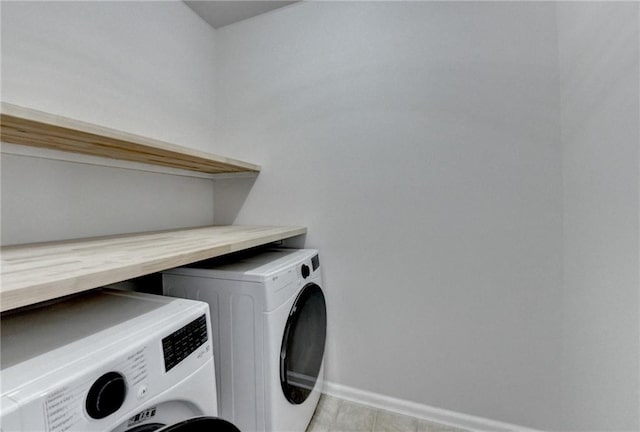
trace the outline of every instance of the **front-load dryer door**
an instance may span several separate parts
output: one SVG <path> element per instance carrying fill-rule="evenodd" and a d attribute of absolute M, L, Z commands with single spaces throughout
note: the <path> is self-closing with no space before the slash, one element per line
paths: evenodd
<path fill-rule="evenodd" d="M 299 293 L 290 311 L 284 332 L 280 358 L 280 376 L 282 389 L 287 400 L 293 404 L 302 404 L 311 393 L 317 380 L 322 363 L 326 338 L 326 304 L 322 290 L 317 284 L 309 283 Z"/>

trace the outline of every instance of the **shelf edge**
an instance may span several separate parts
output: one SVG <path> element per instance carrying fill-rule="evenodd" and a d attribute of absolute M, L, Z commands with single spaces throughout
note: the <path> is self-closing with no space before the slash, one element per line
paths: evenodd
<path fill-rule="evenodd" d="M 295 236 L 306 234 L 307 230 L 305 227 L 237 226 L 239 230 L 244 228 L 251 229 L 261 228 L 281 230 L 274 233 L 246 238 L 240 241 L 224 242 L 214 246 L 208 246 L 201 249 L 178 253 L 174 255 L 157 258 L 152 258 L 146 261 L 93 272 L 69 278 L 35 283 L 31 285 L 13 288 L 2 285 L 0 293 L 0 312 L 3 312 L 41 302 L 85 291 L 164 270 L 254 247 L 264 245 Z M 96 239 L 84 239 L 76 241 L 50 242 L 34 246 L 44 248 L 59 244 L 72 246 Z M 22 247 L 35 247 L 31 245 L 17 245 L 4 248 L 16 250 Z M 125 240 L 130 236 L 110 236 L 109 239 L 121 239 Z M 162 231 L 169 234 L 193 229 Z M 131 237 L 144 236 L 151 233 L 135 233 Z M 226 228 L 224 227 L 209 227 L 213 228 Z"/>
<path fill-rule="evenodd" d="M 213 174 L 240 172 L 259 172 L 262 168 L 258 165 L 222 156 L 119 130 L 24 107 L 5 102 L 0 102 L 0 124 L 2 128 L 1 140 L 13 144 L 52 149 L 67 152 L 103 157 L 105 152 L 115 154 L 110 158 L 135 162 L 141 162 L 140 158 L 156 159 L 156 162 L 144 162 L 160 166 L 171 166 L 157 160 L 157 158 L 172 158 L 187 165 L 202 164 L 200 168 L 174 167 Z M 60 144 L 51 144 L 55 140 L 68 142 L 67 148 L 62 149 Z M 212 167 L 217 165 L 229 167 L 226 171 L 216 170 Z M 124 144 L 131 144 L 135 149 L 117 148 Z M 68 136 L 75 136 L 75 139 L 67 139 L 59 133 L 63 131 Z M 48 137 L 50 142 L 43 142 L 42 136 Z M 57 133 L 52 133 L 52 128 Z M 107 142 L 97 143 L 102 140 Z"/>

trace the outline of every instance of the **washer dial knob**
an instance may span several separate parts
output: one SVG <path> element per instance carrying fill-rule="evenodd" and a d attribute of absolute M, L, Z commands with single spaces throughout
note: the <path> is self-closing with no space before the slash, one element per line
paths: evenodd
<path fill-rule="evenodd" d="M 86 400 L 86 410 L 89 416 L 95 419 L 102 419 L 117 411 L 121 407 L 125 400 L 126 394 L 126 384 L 123 375 L 117 372 L 108 372 L 96 380 L 89 390 Z"/>

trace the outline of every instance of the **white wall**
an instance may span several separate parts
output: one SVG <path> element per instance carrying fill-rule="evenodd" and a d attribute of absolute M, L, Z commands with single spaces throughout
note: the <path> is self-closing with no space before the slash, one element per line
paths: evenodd
<path fill-rule="evenodd" d="M 2 241 L 4 245 L 132 232 L 136 232 L 213 224 L 213 186 L 211 180 L 163 174 L 158 174 L 89 165 L 10 155 L 2 155 L 1 164 L 2 228 Z"/>
<path fill-rule="evenodd" d="M 310 227 L 306 245 L 321 248 L 330 312 L 329 381 L 411 401 L 539 428 L 585 430 L 638 430 L 638 366 L 639 211 L 638 5 L 591 4 L 491 3 L 374 2 L 297 4 L 214 32 L 180 2 L 2 2 L 2 100 L 264 164 L 259 178 L 216 182 L 216 222 L 304 224 Z M 212 223 L 214 215 L 211 181 L 2 154 L 2 243 L 7 244 Z"/>
<path fill-rule="evenodd" d="M 214 31 L 182 2 L 2 2 L 2 100 L 215 153 L 213 138 Z M 213 189 L 211 180 L 180 177 L 164 174 L 144 173 L 113 168 L 99 168 L 72 163 L 2 155 L 2 242 L 6 244 L 209 224 L 213 221 Z"/>
<path fill-rule="evenodd" d="M 558 8 L 559 66 L 561 81 L 561 106 L 564 188 L 564 277 L 565 283 L 563 309 L 563 430 L 640 430 L 639 374 L 640 370 L 639 271 L 639 198 L 640 93 L 639 42 L 640 13 L 638 3 L 596 3 L 559 3 Z"/>
<path fill-rule="evenodd" d="M 219 115 L 216 119 L 220 148 L 261 162 L 265 168 L 250 191 L 248 182 L 216 182 L 216 216 L 219 222 L 301 224 L 308 226 L 307 246 L 321 249 L 330 317 L 327 377 L 332 382 L 410 401 L 534 427 L 556 426 L 559 415 L 562 202 L 561 154 L 559 145 L 557 59 L 554 5 L 541 3 L 314 2 L 299 4 L 220 29 L 216 35 Z"/>

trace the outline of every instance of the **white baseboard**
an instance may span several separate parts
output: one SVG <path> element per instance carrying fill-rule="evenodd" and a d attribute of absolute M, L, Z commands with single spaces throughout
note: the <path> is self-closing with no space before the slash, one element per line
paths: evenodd
<path fill-rule="evenodd" d="M 337 384 L 325 381 L 322 392 L 330 396 L 366 405 L 377 409 L 381 409 L 430 421 L 471 431 L 520 432 L 541 432 L 534 429 L 457 412 L 390 397 Z"/>

